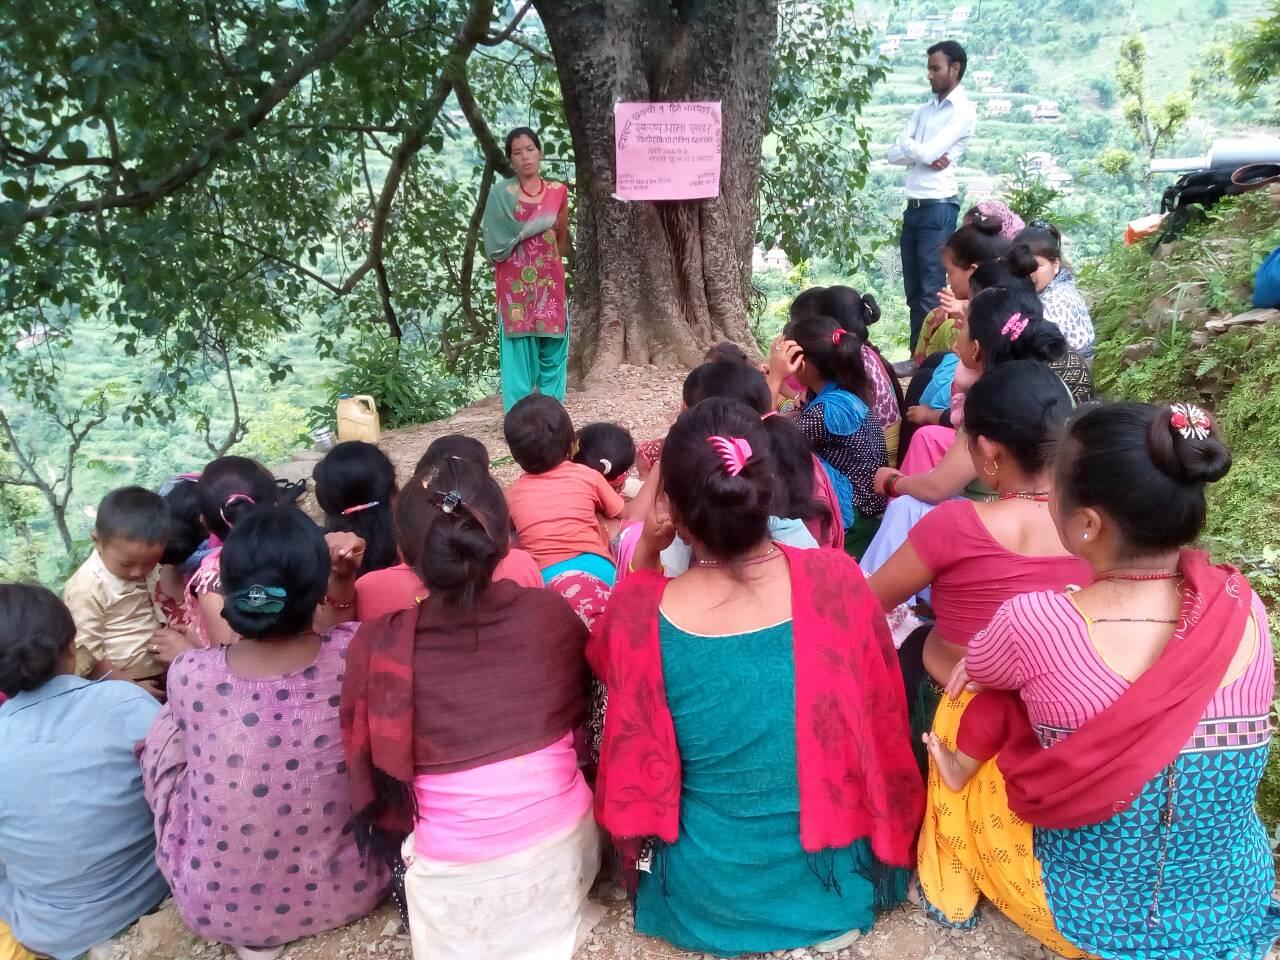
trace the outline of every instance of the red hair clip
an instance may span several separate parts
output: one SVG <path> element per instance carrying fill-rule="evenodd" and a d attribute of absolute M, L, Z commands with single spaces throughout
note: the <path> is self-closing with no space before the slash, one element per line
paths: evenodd
<path fill-rule="evenodd" d="M 843 328 L 837 327 L 831 336 L 831 341 L 833 345 L 838 345 L 846 332 Z"/>
<path fill-rule="evenodd" d="M 1171 406 L 1170 424 L 1184 439 L 1202 440 L 1208 438 L 1211 427 L 1211 421 L 1207 413 L 1197 405 L 1189 403 L 1176 403 Z"/>

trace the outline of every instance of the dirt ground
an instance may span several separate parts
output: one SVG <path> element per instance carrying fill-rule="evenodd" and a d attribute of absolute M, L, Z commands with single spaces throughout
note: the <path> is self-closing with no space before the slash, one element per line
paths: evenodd
<path fill-rule="evenodd" d="M 880 919 L 871 934 L 835 954 L 819 955 L 814 949 L 782 951 L 762 956 L 820 960 L 860 960 L 874 957 L 883 960 L 1047 960 L 1053 956 L 992 910 L 974 930 L 962 933 L 941 929 L 915 907 L 905 906 Z M 371 958 L 411 960 L 410 939 L 402 932 L 395 910 L 388 904 L 356 924 L 290 945 L 284 960 L 367 960 Z M 123 937 L 90 953 L 90 960 L 235 960 L 232 949 L 200 939 L 184 927 L 171 903 L 158 913 L 141 921 Z M 693 960 L 705 955 L 683 951 L 662 942 L 635 933 L 626 901 L 612 901 L 608 914 L 574 956 L 578 960 Z M 476 960 L 501 960 L 505 958 L 477 956 Z"/>
<path fill-rule="evenodd" d="M 826 957 L 835 960 L 1045 960 L 1054 956 L 993 910 L 987 910 L 981 923 L 971 932 L 943 930 L 914 906 L 905 905 L 880 919 L 871 933 L 850 946 Z M 606 381 L 585 391 L 569 391 L 565 405 L 577 426 L 604 419 L 626 426 L 638 441 L 661 436 L 679 411 L 682 372 L 623 366 Z M 409 480 L 414 465 L 433 438 L 456 432 L 474 436 L 488 446 L 495 474 L 505 485 L 519 473 L 502 439 L 500 398 L 490 397 L 441 422 L 385 433 L 380 444 L 396 464 L 402 482 Z M 235 957 L 229 948 L 203 940 L 186 929 L 170 902 L 158 913 L 142 920 L 118 939 L 90 953 L 90 960 L 216 960 Z M 284 956 L 289 960 L 363 960 L 367 958 L 411 958 L 410 943 L 392 906 L 385 904 L 370 916 L 346 927 L 291 945 Z M 680 960 L 702 957 L 634 932 L 630 909 L 617 890 L 602 896 L 609 912 L 576 954 L 574 960 Z M 292 463 L 274 469 L 278 476 L 309 478 L 320 453 L 300 453 Z M 761 955 L 799 960 L 824 956 L 809 948 Z M 505 958 L 476 956 L 476 960 L 501 960 Z"/>

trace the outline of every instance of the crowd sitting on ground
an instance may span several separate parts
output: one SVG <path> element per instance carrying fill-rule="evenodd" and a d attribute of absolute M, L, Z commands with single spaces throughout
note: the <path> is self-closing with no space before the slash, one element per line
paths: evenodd
<path fill-rule="evenodd" d="M 488 957 L 569 960 L 602 913 L 587 894 L 601 877 L 631 892 L 636 930 L 694 953 L 718 955 L 846 946 L 907 899 L 949 928 L 974 926 L 982 898 L 1062 956 L 1262 958 L 1280 935 L 1271 847 L 1253 805 L 1269 746 L 1274 681 L 1266 611 L 1241 574 L 1193 549 L 1205 519 L 1205 487 L 1227 473 L 1231 455 L 1199 406 L 1096 402 L 1089 373 L 1093 336 L 1054 228 L 983 204 L 945 244 L 948 286 L 922 332 L 921 366 L 905 393 L 869 338 L 880 311 L 873 296 L 842 286 L 805 291 L 761 365 L 732 344 L 717 345 L 685 381 L 681 409 L 664 436 L 637 442 L 615 423 L 575 426 L 557 399 L 534 392 L 505 413 L 504 438 L 523 474 L 504 491 L 490 473 L 490 452 L 477 439 L 453 434 L 432 442 L 405 486 L 376 445 L 346 441 L 327 453 L 313 474 L 319 526 L 258 462 L 226 455 L 154 492 L 126 486 L 99 504 L 90 556 L 57 596 L 38 585 L 0 584 L 0 958 L 77 958 L 171 899 L 189 929 L 252 960 L 277 957 L 288 943 L 348 924 L 393 897 L 419 960 Z"/>

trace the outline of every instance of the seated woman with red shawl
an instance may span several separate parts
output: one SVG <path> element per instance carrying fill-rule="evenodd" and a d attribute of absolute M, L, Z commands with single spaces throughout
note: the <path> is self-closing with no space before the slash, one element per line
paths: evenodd
<path fill-rule="evenodd" d="M 758 412 L 737 401 L 709 398 L 682 414 L 665 441 L 662 480 L 669 522 L 651 516 L 633 562 L 636 571 L 617 588 L 588 646 L 588 660 L 610 689 L 596 793 L 596 815 L 629 860 L 640 860 L 635 928 L 690 951 L 727 955 L 827 944 L 832 950 L 872 927 L 876 914 L 902 900 L 921 808 L 922 786 L 909 746 L 902 680 L 883 616 L 853 560 L 833 549 L 798 550 L 770 540 L 768 524 L 774 487 L 771 443 Z M 658 553 L 678 532 L 694 549 L 688 571 L 670 580 L 658 573 Z"/>
<path fill-rule="evenodd" d="M 586 898 L 599 866 L 599 834 L 591 812 L 591 794 L 579 769 L 572 735 L 585 719 L 588 674 L 583 653 L 588 631 L 559 593 L 493 578 L 499 561 L 507 554 L 510 523 L 502 491 L 484 468 L 450 459 L 435 473 L 416 476 L 430 518 L 417 559 L 417 572 L 430 594 L 414 608 L 400 610 L 363 626 L 352 643 L 340 709 L 360 837 L 386 845 L 404 838 L 405 896 L 415 960 L 458 960 L 483 956 L 522 960 L 569 960 L 589 929 Z"/>
<path fill-rule="evenodd" d="M 938 711 L 930 744 L 935 767 L 952 763 L 955 746 L 975 759 L 990 757 L 957 792 L 931 773 L 927 823 L 920 842 L 919 877 L 930 913 L 950 926 L 973 923 L 980 894 L 1060 955 L 1149 960 L 1168 957 L 1261 960 L 1280 935 L 1280 905 L 1273 900 L 1275 872 L 1267 837 L 1253 805 L 1270 744 L 1274 670 L 1265 609 L 1240 573 L 1190 549 L 1205 520 L 1205 484 L 1222 478 L 1231 462 L 1206 413 L 1193 405 L 1157 406 L 1127 403 L 1091 410 L 1072 422 L 1057 455 L 1052 513 L 1063 543 L 1093 569 L 1092 584 L 1075 592 L 1051 591 L 1021 595 L 1002 605 L 985 631 L 973 639 Z M 972 682 L 1016 693 L 1026 710 L 995 740 L 976 718 L 994 715 L 982 702 L 1004 694 L 972 692 Z"/>

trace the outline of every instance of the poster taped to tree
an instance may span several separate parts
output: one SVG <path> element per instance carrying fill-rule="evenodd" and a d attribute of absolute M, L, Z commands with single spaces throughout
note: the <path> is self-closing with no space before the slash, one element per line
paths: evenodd
<path fill-rule="evenodd" d="M 721 108 L 720 102 L 674 102 L 636 103 L 620 102 L 615 105 L 616 178 L 615 198 L 629 201 L 691 200 L 719 197 L 722 145 Z"/>

